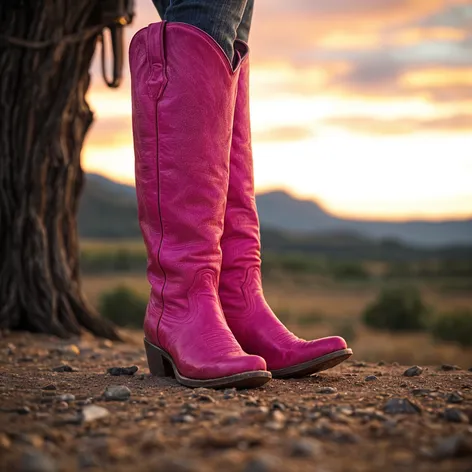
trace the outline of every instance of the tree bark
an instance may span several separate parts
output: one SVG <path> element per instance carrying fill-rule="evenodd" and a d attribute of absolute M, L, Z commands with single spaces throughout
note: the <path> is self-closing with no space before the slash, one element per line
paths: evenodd
<path fill-rule="evenodd" d="M 80 333 L 84 328 L 97 335 L 113 339 L 118 339 L 114 326 L 95 312 L 87 302 L 81 290 L 78 239 L 76 221 L 79 199 L 83 183 L 80 155 L 85 136 L 93 118 L 85 98 L 90 79 L 88 72 L 100 28 L 98 14 L 99 0 L 3 0 L 0 4 L 0 256 L 0 328 L 19 329 L 53 334 L 63 337 Z"/>

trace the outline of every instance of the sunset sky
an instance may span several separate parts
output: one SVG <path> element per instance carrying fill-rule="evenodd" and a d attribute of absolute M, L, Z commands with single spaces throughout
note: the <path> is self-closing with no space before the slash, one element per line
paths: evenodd
<path fill-rule="evenodd" d="M 298 197 L 315 199 L 337 215 L 397 219 L 424 217 L 430 219 L 471 217 L 472 213 L 472 7 L 470 0 L 257 0 L 250 41 L 251 53 L 251 110 L 256 182 L 257 191 L 283 189 Z M 88 96 L 96 120 L 87 140 L 82 162 L 87 171 L 100 173 L 122 182 L 132 183 L 134 163 L 131 129 L 131 111 L 128 66 L 126 62 L 126 81 L 118 90 L 108 90 L 102 81 L 96 61 L 93 67 L 93 82 Z M 151 0 L 136 0 L 137 16 L 126 34 L 128 42 L 136 30 L 159 19 Z"/>

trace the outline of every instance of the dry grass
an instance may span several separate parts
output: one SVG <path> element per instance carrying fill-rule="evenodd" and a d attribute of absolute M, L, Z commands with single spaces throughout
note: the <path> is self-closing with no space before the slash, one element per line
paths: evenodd
<path fill-rule="evenodd" d="M 346 329 L 352 337 L 351 344 L 355 351 L 356 358 L 371 361 L 399 362 L 405 364 L 429 364 L 452 363 L 468 367 L 472 367 L 472 349 L 464 349 L 452 344 L 435 343 L 428 334 L 398 334 L 372 331 L 361 324 L 360 317 L 366 305 L 377 295 L 378 287 L 373 284 L 340 284 L 324 281 L 315 277 L 301 280 L 286 277 L 281 279 L 265 281 L 265 294 L 273 309 L 296 334 L 305 338 L 313 338 L 336 334 L 345 335 Z M 125 285 L 146 296 L 149 292 L 149 286 L 144 276 L 130 275 L 114 275 L 110 276 L 85 277 L 84 284 L 86 293 L 93 304 L 97 304 L 101 293 L 120 285 Z M 451 293 L 436 291 L 433 287 L 426 285 L 421 289 L 426 302 L 439 311 L 444 311 L 472 306 L 472 293 L 461 292 Z"/>

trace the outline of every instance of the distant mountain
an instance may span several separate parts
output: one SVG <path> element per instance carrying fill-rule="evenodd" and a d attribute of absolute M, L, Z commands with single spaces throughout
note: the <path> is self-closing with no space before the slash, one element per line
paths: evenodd
<path fill-rule="evenodd" d="M 311 200 L 299 200 L 284 192 L 278 191 L 257 195 L 257 203 L 261 227 L 271 234 L 271 240 L 275 240 L 277 232 L 289 233 L 293 236 L 291 240 L 297 240 L 296 235 L 306 241 L 309 236 L 312 240 L 316 234 L 316 240 L 334 243 L 358 242 L 363 244 L 370 240 L 386 240 L 392 244 L 396 241 L 406 244 L 428 247 L 459 245 L 472 245 L 472 220 L 431 222 L 427 221 L 392 222 L 345 219 L 336 217 Z M 88 174 L 79 210 L 79 232 L 82 237 L 93 238 L 131 238 L 140 236 L 137 220 L 136 198 L 134 187 L 118 183 L 96 174 Z"/>
<path fill-rule="evenodd" d="M 258 195 L 257 203 L 261 226 L 286 231 L 301 233 L 335 233 L 344 232 L 361 235 L 374 239 L 385 239 L 398 240 L 408 244 L 424 246 L 464 245 L 472 245 L 472 220 L 426 221 L 391 222 L 383 221 L 348 219 L 342 219 L 330 214 L 313 201 L 309 200 L 299 200 L 292 197 L 287 193 L 279 191 Z"/>

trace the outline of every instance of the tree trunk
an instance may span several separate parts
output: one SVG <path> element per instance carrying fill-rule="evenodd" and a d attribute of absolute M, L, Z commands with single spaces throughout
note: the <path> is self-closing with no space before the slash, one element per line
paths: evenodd
<path fill-rule="evenodd" d="M 0 287 L 0 328 L 19 329 L 53 334 L 63 337 L 80 333 L 83 328 L 103 337 L 117 339 L 117 333 L 110 323 L 96 314 L 82 294 L 79 270 L 79 254 L 76 218 L 83 181 L 83 172 L 80 165 L 80 155 L 85 136 L 93 118 L 85 98 L 90 78 L 88 72 L 100 28 L 97 8 L 100 0 L 1 0 L 0 5 Z"/>

